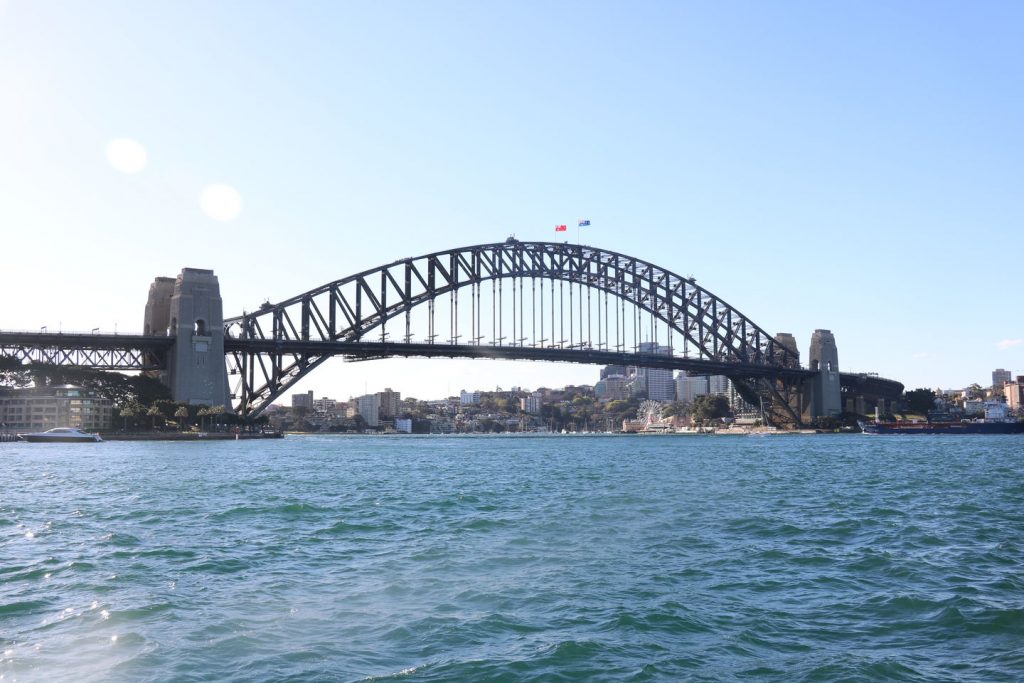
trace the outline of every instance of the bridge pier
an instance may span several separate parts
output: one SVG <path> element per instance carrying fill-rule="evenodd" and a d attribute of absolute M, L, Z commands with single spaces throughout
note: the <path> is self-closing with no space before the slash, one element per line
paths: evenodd
<path fill-rule="evenodd" d="M 148 334 L 172 336 L 176 341 L 168 354 L 166 370 L 160 372 L 160 380 L 170 388 L 174 401 L 195 405 L 222 406 L 228 410 L 232 409 L 230 399 L 224 350 L 224 329 L 222 307 L 218 280 L 212 270 L 184 268 L 176 279 L 157 277 L 151 286 L 145 313 L 144 328 Z"/>
<path fill-rule="evenodd" d="M 834 336 L 829 330 L 817 329 L 812 336 L 809 352 L 809 369 L 818 373 L 808 381 L 807 386 L 809 395 L 806 404 L 809 410 L 809 416 L 811 422 L 820 417 L 837 417 L 842 411 L 841 382 L 838 363 L 838 352 Z"/>

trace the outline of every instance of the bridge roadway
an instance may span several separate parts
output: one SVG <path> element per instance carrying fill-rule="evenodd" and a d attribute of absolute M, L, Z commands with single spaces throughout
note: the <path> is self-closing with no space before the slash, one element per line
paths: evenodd
<path fill-rule="evenodd" d="M 633 353 L 591 349 L 539 348 L 535 347 L 351 341 L 341 342 L 241 339 L 225 337 L 225 354 L 238 352 L 301 354 L 316 356 L 340 355 L 350 360 L 371 360 L 389 357 L 466 358 L 530 360 L 602 365 L 627 365 L 749 377 L 786 377 L 796 379 L 812 376 L 813 372 L 803 368 L 782 368 L 695 359 L 646 353 Z M 163 368 L 168 351 L 174 346 L 174 338 L 165 336 L 63 332 L 0 331 L 0 354 L 26 361 L 112 370 L 142 370 Z M 870 393 L 897 400 L 903 389 L 902 384 L 885 378 L 857 373 L 841 373 L 841 384 L 860 393 Z"/>
<path fill-rule="evenodd" d="M 55 332 L 0 331 L 0 355 L 36 363 L 113 370 L 150 370 L 164 367 L 167 353 L 174 345 L 174 339 L 166 336 L 149 336 L 130 334 L 107 334 L 76 332 Z"/>
<path fill-rule="evenodd" d="M 727 374 L 741 376 L 772 376 L 803 377 L 815 374 L 808 370 L 696 359 L 648 353 L 636 353 L 583 348 L 434 344 L 428 343 L 246 339 L 225 336 L 225 354 L 236 352 L 298 354 L 313 356 L 343 356 L 353 360 L 370 360 L 391 357 L 462 358 L 479 358 L 565 362 L 599 365 L 626 365 L 653 368 L 692 370 L 708 374 Z M 162 367 L 166 354 L 174 345 L 174 337 L 108 333 L 0 331 L 0 354 L 37 362 L 121 370 L 141 370 Z"/>
<path fill-rule="evenodd" d="M 637 353 L 581 348 L 434 344 L 428 343 L 245 339 L 224 337 L 225 353 L 240 352 L 308 355 L 313 356 L 343 356 L 353 360 L 370 360 L 391 357 L 462 358 L 479 358 L 565 362 L 599 365 L 627 365 L 652 368 L 691 370 L 707 374 L 724 374 L 753 377 L 768 376 L 804 377 L 814 374 L 809 370 L 686 358 L 648 353 Z M 166 354 L 174 345 L 174 337 L 127 334 L 97 334 L 78 332 L 55 332 L 0 331 L 0 354 L 36 362 L 84 366 L 116 370 L 141 370 L 162 367 Z"/>
<path fill-rule="evenodd" d="M 649 353 L 637 353 L 581 348 L 475 345 L 459 345 L 406 342 L 373 342 L 353 341 L 335 342 L 292 340 L 268 340 L 236 339 L 228 337 L 225 341 L 225 353 L 240 352 L 299 354 L 311 356 L 341 355 L 351 360 L 371 360 L 392 357 L 459 358 L 476 358 L 565 362 L 595 365 L 621 365 L 678 370 L 688 370 L 705 374 L 750 377 L 808 377 L 814 375 L 812 371 L 800 368 L 781 368 L 772 366 L 703 360 Z"/>

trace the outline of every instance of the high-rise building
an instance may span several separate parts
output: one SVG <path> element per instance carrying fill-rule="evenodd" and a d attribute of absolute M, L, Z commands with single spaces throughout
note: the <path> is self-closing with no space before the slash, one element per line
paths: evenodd
<path fill-rule="evenodd" d="M 704 375 L 692 375 L 685 372 L 680 372 L 676 379 L 676 400 L 691 403 L 699 396 L 708 394 L 708 376 Z"/>
<path fill-rule="evenodd" d="M 292 394 L 292 407 L 294 408 L 303 407 L 313 411 L 314 407 L 314 392 L 311 390 L 304 394 Z"/>
<path fill-rule="evenodd" d="M 370 394 L 361 396 L 355 399 L 357 412 L 366 422 L 369 427 L 379 427 L 380 419 L 379 413 L 380 405 L 378 394 Z"/>
<path fill-rule="evenodd" d="M 594 393 L 596 398 L 603 400 L 616 400 L 627 399 L 630 395 L 630 387 L 625 377 L 621 376 L 611 376 L 601 379 L 594 387 Z"/>
<path fill-rule="evenodd" d="M 727 377 L 720 375 L 713 375 L 708 378 L 708 393 L 712 395 L 729 395 L 730 391 L 730 382 Z"/>
<path fill-rule="evenodd" d="M 1007 382 L 1011 381 L 1012 377 L 1011 372 L 1002 368 L 992 371 L 992 388 L 998 391 Z"/>
<path fill-rule="evenodd" d="M 400 399 L 400 392 L 393 392 L 390 388 L 386 388 L 383 392 L 378 392 L 379 402 L 379 415 L 381 419 L 394 419 L 398 414 Z"/>
<path fill-rule="evenodd" d="M 479 404 L 481 399 L 481 393 L 478 391 L 470 392 L 463 389 L 460 393 L 460 405 L 470 405 Z"/>
<path fill-rule="evenodd" d="M 632 367 L 632 374 L 645 391 L 648 398 L 653 400 L 666 401 L 675 400 L 676 390 L 671 369 Z M 641 342 L 638 346 L 638 352 L 662 355 L 671 355 L 672 351 L 671 347 L 661 345 L 656 342 Z"/>
<path fill-rule="evenodd" d="M 541 412 L 542 404 L 542 396 L 538 393 L 533 393 L 520 399 L 520 409 L 524 412 L 530 414 L 538 414 Z"/>
<path fill-rule="evenodd" d="M 627 372 L 626 366 L 618 365 L 609 365 L 602 368 L 600 372 L 600 379 L 605 379 L 608 377 L 625 377 Z"/>

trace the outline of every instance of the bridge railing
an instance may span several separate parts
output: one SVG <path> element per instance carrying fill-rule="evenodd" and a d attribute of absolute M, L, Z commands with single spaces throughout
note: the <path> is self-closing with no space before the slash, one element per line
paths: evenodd
<path fill-rule="evenodd" d="M 76 336 L 85 336 L 89 335 L 106 336 L 141 336 L 140 332 L 127 332 L 116 329 L 112 330 L 104 330 L 100 328 L 94 328 L 90 330 L 73 330 L 60 328 L 56 329 L 51 329 L 47 326 L 41 326 L 40 328 L 30 329 L 18 329 L 12 328 L 0 329 L 0 335 L 7 334 L 31 334 L 33 335 L 46 334 Z"/>

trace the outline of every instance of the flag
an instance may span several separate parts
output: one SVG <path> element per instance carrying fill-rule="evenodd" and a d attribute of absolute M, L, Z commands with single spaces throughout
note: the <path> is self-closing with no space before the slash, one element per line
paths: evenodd
<path fill-rule="evenodd" d="M 590 226 L 590 223 L 591 224 L 589 219 L 579 219 L 578 224 L 579 227 Z"/>
<path fill-rule="evenodd" d="M 558 232 L 563 232 L 567 230 L 567 226 L 564 224 L 560 224 L 562 225 L 556 225 L 555 227 L 555 231 Z"/>

